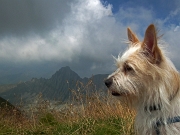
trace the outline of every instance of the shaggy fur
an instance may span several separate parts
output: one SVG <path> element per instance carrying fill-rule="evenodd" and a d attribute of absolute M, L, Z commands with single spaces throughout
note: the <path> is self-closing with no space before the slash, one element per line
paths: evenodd
<path fill-rule="evenodd" d="M 113 95 L 118 97 L 122 102 L 126 102 L 137 110 L 137 115 L 135 121 L 135 126 L 139 135 L 157 135 L 157 128 L 161 135 L 180 135 L 180 122 L 168 122 L 168 119 L 173 118 L 180 115 L 180 77 L 178 72 L 172 63 L 165 55 L 162 49 L 159 48 L 158 41 L 157 32 L 154 25 L 152 23 L 146 30 L 144 39 L 141 43 L 136 35 L 132 32 L 130 28 L 127 29 L 129 42 L 129 47 L 127 51 L 121 56 L 116 59 L 117 69 L 115 72 L 108 76 L 108 77 L 105 81 L 106 85 Z M 156 126 L 158 121 L 160 121 L 160 126 Z"/>

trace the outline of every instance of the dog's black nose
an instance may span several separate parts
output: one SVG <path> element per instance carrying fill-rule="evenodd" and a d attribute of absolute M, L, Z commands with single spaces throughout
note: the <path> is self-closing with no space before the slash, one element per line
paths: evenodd
<path fill-rule="evenodd" d="M 109 88 L 112 84 L 113 80 L 112 82 L 112 78 L 109 78 L 104 81 L 105 85 Z"/>

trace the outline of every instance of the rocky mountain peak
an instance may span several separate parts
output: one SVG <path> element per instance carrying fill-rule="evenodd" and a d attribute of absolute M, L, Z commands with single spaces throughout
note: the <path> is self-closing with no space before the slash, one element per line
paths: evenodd
<path fill-rule="evenodd" d="M 54 80 L 59 80 L 60 78 L 67 79 L 67 80 L 70 79 L 76 79 L 81 80 L 80 76 L 72 70 L 71 70 L 69 66 L 65 66 L 67 67 L 63 67 L 56 72 L 56 73 L 52 75 L 51 79 L 53 80 L 56 79 Z"/>

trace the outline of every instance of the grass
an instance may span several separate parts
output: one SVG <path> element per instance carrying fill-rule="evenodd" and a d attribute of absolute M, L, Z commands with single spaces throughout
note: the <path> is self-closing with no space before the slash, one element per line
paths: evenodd
<path fill-rule="evenodd" d="M 42 99 L 39 99 L 39 104 L 36 105 L 27 110 L 22 114 L 17 113 L 15 110 L 5 109 L 7 108 L 1 108 L 0 117 L 1 121 L 0 122 L 0 135 L 60 135 L 135 135 L 134 128 L 133 129 L 134 117 L 135 113 L 127 108 L 122 106 L 118 101 L 113 98 L 109 96 L 101 96 L 98 93 L 88 94 L 87 91 L 84 97 L 81 90 L 77 90 L 73 97 L 69 102 L 65 104 L 63 108 L 59 109 L 53 109 L 50 103 Z"/>

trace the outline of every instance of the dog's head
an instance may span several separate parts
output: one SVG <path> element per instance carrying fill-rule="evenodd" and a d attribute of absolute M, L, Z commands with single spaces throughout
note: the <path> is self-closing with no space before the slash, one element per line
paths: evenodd
<path fill-rule="evenodd" d="M 167 64 L 165 59 L 166 59 L 161 50 L 158 46 L 157 42 L 158 36 L 157 38 L 157 33 L 154 24 L 150 24 L 146 30 L 144 39 L 141 43 L 136 35 L 132 32 L 130 28 L 127 29 L 128 36 L 129 42 L 129 47 L 127 51 L 121 56 L 119 56 L 116 60 L 117 70 L 110 75 L 108 77 L 105 81 L 105 84 L 112 93 L 112 95 L 117 96 L 122 96 L 120 97 L 127 96 L 125 97 L 132 96 L 136 97 L 138 96 L 150 93 L 153 95 L 153 89 L 159 88 L 159 85 L 163 83 L 163 77 L 169 76 L 165 69 L 167 69 Z"/>

